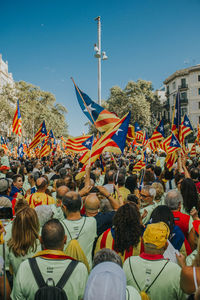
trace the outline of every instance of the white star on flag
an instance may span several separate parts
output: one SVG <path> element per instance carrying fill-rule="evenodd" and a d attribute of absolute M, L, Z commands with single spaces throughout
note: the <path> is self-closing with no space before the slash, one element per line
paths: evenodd
<path fill-rule="evenodd" d="M 164 131 L 162 130 L 164 129 L 162 125 L 160 128 L 160 131 Z"/>
<path fill-rule="evenodd" d="M 91 144 L 91 141 L 88 141 L 84 144 L 89 145 Z"/>
<path fill-rule="evenodd" d="M 177 143 L 174 139 L 174 141 L 172 141 L 173 146 L 177 145 Z"/>
<path fill-rule="evenodd" d="M 90 113 L 93 111 L 97 110 L 91 106 L 93 105 L 91 104 L 85 108 L 84 111 L 87 112 L 88 112 L 89 109 Z"/>
<path fill-rule="evenodd" d="M 188 121 L 185 121 L 185 124 L 186 126 L 190 124 L 189 123 Z"/>
<path fill-rule="evenodd" d="M 120 129 L 118 129 L 115 134 L 118 135 L 119 132 L 124 130 Z"/>

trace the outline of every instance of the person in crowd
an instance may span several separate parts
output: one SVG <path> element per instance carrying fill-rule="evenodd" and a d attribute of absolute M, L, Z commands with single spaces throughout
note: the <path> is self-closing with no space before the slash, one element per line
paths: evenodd
<path fill-rule="evenodd" d="M 26 198 L 28 203 L 29 203 L 30 207 L 34 208 L 39 205 L 47 205 L 54 204 L 55 202 L 54 198 L 46 194 L 46 192 L 48 185 L 47 181 L 44 177 L 40 177 L 36 180 L 36 184 L 37 192 L 34 193 L 30 195 Z"/>
<path fill-rule="evenodd" d="M 131 194 L 136 194 L 138 196 L 139 193 L 137 185 L 138 181 L 138 178 L 136 174 L 133 174 L 129 176 L 126 179 L 125 183 L 125 187 L 129 190 Z"/>
<path fill-rule="evenodd" d="M 77 240 L 81 248 L 87 259 L 90 269 L 92 265 L 92 254 L 93 244 L 97 235 L 97 226 L 95 218 L 92 217 L 88 218 L 84 216 L 81 216 L 80 209 L 81 211 L 82 201 L 81 196 L 77 192 L 69 191 L 63 196 L 62 201 L 62 206 L 66 219 L 61 222 L 65 230 L 65 234 L 67 235 L 67 244 L 65 248 L 66 252 L 71 240 Z"/>
<path fill-rule="evenodd" d="M 182 180 L 180 189 L 183 199 L 183 204 L 181 208 L 181 212 L 185 213 L 190 214 L 190 212 L 194 206 L 197 210 L 198 212 L 199 208 L 199 201 L 198 194 L 196 186 L 194 182 L 191 178 L 186 178 Z"/>
<path fill-rule="evenodd" d="M 72 261 L 70 257 L 66 256 L 63 250 L 66 242 L 66 238 L 65 231 L 61 223 L 56 219 L 51 219 L 43 226 L 40 241 L 42 246 L 42 250 L 34 255 L 34 261 L 32 257 L 32 263 L 36 264 L 43 279 L 45 283 L 50 280 L 55 286 L 59 281 L 66 270 Z M 30 300 L 34 299 L 35 295 L 39 288 L 34 274 L 30 264 L 29 260 L 25 260 L 20 266 L 18 271 L 12 292 L 11 297 L 14 300 L 18 300 L 25 299 Z M 83 299 L 84 292 L 88 276 L 87 270 L 84 264 L 80 262 L 76 262 L 74 270 L 69 273 L 69 279 L 64 281 L 64 285 L 63 289 L 66 295 L 68 300 L 72 300 L 76 299 L 80 300 Z"/>
<path fill-rule="evenodd" d="M 13 274 L 16 275 L 18 269 L 21 262 L 27 258 L 32 256 L 40 248 L 39 239 L 38 241 L 40 227 L 38 218 L 35 210 L 29 207 L 24 207 L 19 211 L 18 211 L 12 225 L 12 230 L 11 237 L 8 241 L 7 245 L 9 250 L 8 255 L 8 260 Z"/>
<path fill-rule="evenodd" d="M 196 186 L 198 193 L 200 193 L 200 179 L 199 181 L 200 177 L 200 173 L 199 168 L 193 168 L 190 170 L 190 174 L 191 178 L 194 182 Z"/>
<path fill-rule="evenodd" d="M 122 263 L 121 259 L 117 253 L 109 249 L 101 249 L 95 256 L 93 262 L 93 268 L 89 276 L 86 287 L 84 295 L 84 300 L 101 300 L 113 299 L 122 300 L 141 300 L 140 296 L 136 289 L 130 286 L 126 286 L 126 277 L 124 272 L 122 268 Z"/>
<path fill-rule="evenodd" d="M 156 191 L 155 202 L 159 205 L 165 204 L 164 203 L 164 197 L 165 197 L 163 185 L 159 182 L 157 181 L 158 182 L 154 182 L 152 185 L 153 189 L 154 187 Z"/>
<path fill-rule="evenodd" d="M 112 249 L 116 251 L 120 256 L 123 262 L 130 256 L 135 255 L 139 255 L 141 248 L 141 241 L 142 231 L 141 218 L 137 206 L 133 203 L 126 203 L 117 210 L 113 219 L 113 227 L 107 230 L 98 238 L 95 250 L 95 255 L 100 249 L 107 248 Z"/>
<path fill-rule="evenodd" d="M 175 190 L 171 190 L 166 194 L 165 201 L 165 205 L 169 207 L 171 210 L 174 216 L 174 219 L 175 225 L 179 226 L 187 239 L 188 239 L 188 235 L 192 227 L 192 223 L 193 221 L 192 217 L 187 214 L 182 213 L 181 210 L 181 205 L 183 201 L 182 195 L 181 194 L 178 190 L 174 189 Z"/>
<path fill-rule="evenodd" d="M 118 185 L 119 192 L 122 197 L 123 202 L 124 204 L 127 200 L 127 196 L 131 193 L 130 190 L 128 190 L 125 186 L 125 174 L 118 171 L 115 175 L 115 181 L 116 185 Z M 118 199 L 118 195 L 117 191 L 115 191 L 115 195 L 116 199 Z"/>
<path fill-rule="evenodd" d="M 104 186 L 108 191 L 111 194 L 115 193 L 114 192 L 115 176 L 115 171 L 113 170 L 108 170 L 110 171 L 106 172 L 105 178 L 106 182 L 106 184 L 104 184 Z"/>
<path fill-rule="evenodd" d="M 0 167 L 0 180 L 2 178 L 6 178 L 9 170 L 11 169 L 7 166 L 3 165 L 1 166 Z"/>
<path fill-rule="evenodd" d="M 12 177 L 12 179 L 13 181 L 11 189 L 10 196 L 13 198 L 17 198 L 19 194 L 24 196 L 23 183 L 23 176 L 21 174 L 17 174 Z"/>
<path fill-rule="evenodd" d="M 180 287 L 180 278 L 181 268 L 176 264 L 168 260 L 164 259 L 163 255 L 167 247 L 167 240 L 170 234 L 170 230 L 168 226 L 163 222 L 153 224 L 149 224 L 146 229 L 143 236 L 144 246 L 144 252 L 139 255 L 141 256 L 132 256 L 127 259 L 124 264 L 123 268 L 125 272 L 127 280 L 127 284 L 133 286 L 144 297 L 145 294 L 149 296 L 150 299 L 154 300 L 166 300 L 173 299 L 182 300 L 187 299 Z"/>
<path fill-rule="evenodd" d="M 11 183 L 8 179 L 4 178 L 1 178 L 0 181 L 0 206 L 3 207 L 12 207 L 12 198 L 10 197 L 11 187 Z"/>
<path fill-rule="evenodd" d="M 172 211 L 166 206 L 164 205 L 160 205 L 155 208 L 152 213 L 150 217 L 150 223 L 165 222 L 168 226 L 170 229 L 170 233 L 169 240 L 171 244 L 172 244 L 174 248 L 182 253 L 186 256 L 192 253 L 192 251 L 189 243 L 188 242 L 179 226 L 175 225 L 174 218 Z"/>
<path fill-rule="evenodd" d="M 0 165 L 3 166 L 7 166 L 10 170 L 10 164 L 8 156 L 6 154 L 4 149 L 2 147 L 0 150 Z"/>
<path fill-rule="evenodd" d="M 157 205 L 156 201 L 155 203 L 156 192 L 155 188 L 149 185 L 145 185 L 147 186 L 143 186 L 140 193 L 140 200 L 141 206 L 140 211 L 141 217 L 146 211 L 146 215 L 143 219 L 143 224 L 145 224 L 149 221 L 150 217 L 151 214 L 154 209 Z"/>

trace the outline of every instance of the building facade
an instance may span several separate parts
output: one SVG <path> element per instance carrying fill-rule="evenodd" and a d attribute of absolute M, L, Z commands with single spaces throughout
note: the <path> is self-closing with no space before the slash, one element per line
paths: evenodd
<path fill-rule="evenodd" d="M 14 79 L 13 81 L 12 73 L 8 73 L 8 61 L 4 62 L 2 58 L 2 54 L 0 54 L 0 93 L 4 85 L 9 84 L 10 84 L 11 87 L 15 86 L 14 85 Z"/>
<path fill-rule="evenodd" d="M 175 101 L 178 90 L 180 91 L 181 112 L 181 116 L 187 114 L 194 128 L 197 128 L 198 121 L 200 124 L 200 64 L 192 67 L 180 70 L 177 71 L 167 78 L 164 82 L 166 89 L 166 99 L 163 104 L 163 116 L 166 120 L 171 122 L 172 118 Z"/>

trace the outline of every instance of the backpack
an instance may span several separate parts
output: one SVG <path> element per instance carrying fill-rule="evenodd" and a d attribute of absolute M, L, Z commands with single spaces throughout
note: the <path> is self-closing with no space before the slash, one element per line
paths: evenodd
<path fill-rule="evenodd" d="M 167 261 L 158 274 L 153 281 L 148 287 L 145 291 L 142 291 L 138 284 L 134 275 L 133 272 L 130 262 L 130 258 L 129 260 L 129 264 L 131 272 L 131 273 L 136 284 L 140 292 L 141 299 L 144 300 L 151 300 L 151 299 L 148 295 L 147 293 L 157 279 L 161 273 L 164 269 L 166 265 L 167 265 L 169 261 Z"/>
<path fill-rule="evenodd" d="M 67 230 L 71 239 L 67 247 L 64 252 L 65 252 L 66 255 L 72 257 L 72 258 L 81 262 L 84 263 L 87 268 L 87 269 L 89 273 L 90 269 L 88 261 L 85 254 L 80 245 L 78 241 L 78 239 L 82 230 L 84 226 L 86 221 L 86 216 L 83 223 L 83 224 L 76 238 L 73 239 L 71 234 L 69 230 L 64 222 L 61 222 L 63 225 Z"/>
<path fill-rule="evenodd" d="M 53 279 L 52 278 L 48 278 L 46 282 L 44 280 L 35 258 L 29 258 L 29 263 L 33 274 L 39 288 L 35 294 L 34 300 L 39 300 L 68 300 L 68 298 L 63 288 L 74 270 L 78 263 L 78 261 L 72 260 L 68 266 L 60 279 L 56 285 L 55 284 Z M 51 285 L 47 284 L 51 281 Z"/>

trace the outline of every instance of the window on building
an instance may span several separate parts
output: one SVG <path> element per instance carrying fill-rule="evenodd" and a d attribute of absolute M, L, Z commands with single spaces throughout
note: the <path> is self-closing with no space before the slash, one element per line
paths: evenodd
<path fill-rule="evenodd" d="M 200 102 L 198 103 L 199 105 L 199 110 L 200 108 Z"/>
<path fill-rule="evenodd" d="M 177 89 L 176 88 L 176 84 L 175 80 L 172 84 L 173 90 Z"/>
<path fill-rule="evenodd" d="M 200 95 L 200 88 L 198 88 L 198 95 Z"/>
<path fill-rule="evenodd" d="M 183 78 L 181 80 L 181 87 L 186 87 L 186 80 L 187 79 Z"/>
<path fill-rule="evenodd" d="M 188 93 L 184 92 L 180 94 L 180 98 L 183 99 L 187 99 L 187 94 Z"/>
<path fill-rule="evenodd" d="M 181 107 L 181 117 L 183 117 L 186 113 L 187 115 L 187 107 Z"/>
<path fill-rule="evenodd" d="M 200 81 L 200 75 L 198 75 L 198 81 Z"/>

